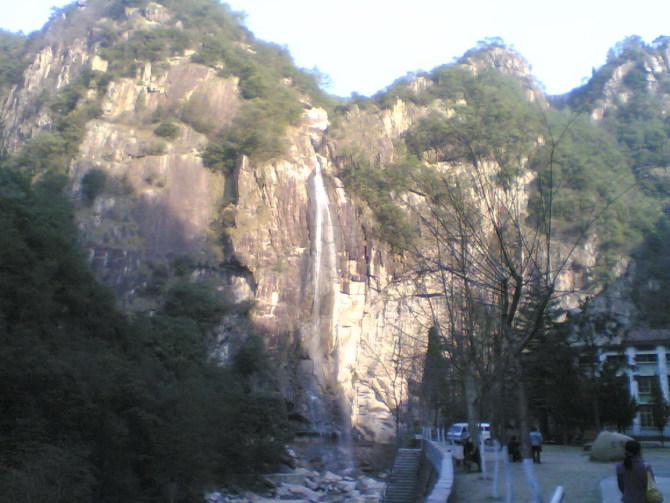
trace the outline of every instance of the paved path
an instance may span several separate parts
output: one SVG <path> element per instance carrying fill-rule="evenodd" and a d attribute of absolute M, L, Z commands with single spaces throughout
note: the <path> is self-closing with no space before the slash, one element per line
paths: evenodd
<path fill-rule="evenodd" d="M 541 465 L 534 465 L 545 502 L 549 502 L 555 488 L 559 485 L 563 486 L 565 495 L 562 503 L 619 503 L 621 497 L 614 477 L 615 463 L 599 463 L 589 461 L 588 453 L 577 447 L 553 446 L 544 446 Z M 493 498 L 493 470 L 489 467 L 485 478 L 479 473 L 467 473 L 458 465 L 455 469 L 455 480 L 450 503 L 480 503 L 488 501 L 505 501 L 505 475 L 502 469 L 499 474 L 498 489 L 498 498 Z M 670 502 L 670 448 L 643 448 L 643 456 L 652 466 L 656 475 L 657 483 L 664 495 L 666 502 Z M 529 502 L 529 492 L 523 474 L 521 463 L 514 463 L 509 466 L 513 492 L 512 502 L 517 503 Z"/>

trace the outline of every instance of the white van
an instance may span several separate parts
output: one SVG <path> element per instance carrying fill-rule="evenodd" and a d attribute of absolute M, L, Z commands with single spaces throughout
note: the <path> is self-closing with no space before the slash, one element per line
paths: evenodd
<path fill-rule="evenodd" d="M 447 433 L 447 440 L 456 443 L 463 443 L 470 435 L 468 423 L 462 422 L 452 424 Z M 485 441 L 491 438 L 491 430 L 489 422 L 481 422 L 479 425 L 481 438 Z"/>

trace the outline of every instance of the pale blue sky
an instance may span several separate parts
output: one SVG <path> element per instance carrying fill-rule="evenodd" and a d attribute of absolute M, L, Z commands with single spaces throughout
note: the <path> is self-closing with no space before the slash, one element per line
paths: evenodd
<path fill-rule="evenodd" d="M 670 0 L 641 0 L 623 5 L 609 0 L 563 0 L 559 2 L 540 2 L 536 0 L 412 0 L 405 3 L 393 0 L 229 0 L 232 9 L 247 12 L 246 25 L 258 38 L 287 46 L 299 66 L 307 68 L 317 67 L 331 78 L 330 92 L 345 97 L 354 91 L 369 96 L 411 71 L 427 70 L 451 61 L 487 37 L 500 37 L 528 60 L 536 76 L 550 94 L 560 94 L 580 85 L 591 73 L 592 68 L 604 64 L 608 49 L 629 35 L 640 35 L 647 43 L 662 35 L 670 35 Z M 49 18 L 51 5 L 64 5 L 71 2 L 62 0 L 13 0 L 11 4 L 2 8 L 0 27 L 13 31 L 29 32 L 40 28 Z"/>

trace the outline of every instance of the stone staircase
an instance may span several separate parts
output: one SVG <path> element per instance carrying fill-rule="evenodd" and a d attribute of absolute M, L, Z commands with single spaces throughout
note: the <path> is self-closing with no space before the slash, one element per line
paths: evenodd
<path fill-rule="evenodd" d="M 416 484 L 418 479 L 422 450 L 418 449 L 402 448 L 398 450 L 391 474 L 382 497 L 382 503 L 414 503 L 416 496 Z"/>

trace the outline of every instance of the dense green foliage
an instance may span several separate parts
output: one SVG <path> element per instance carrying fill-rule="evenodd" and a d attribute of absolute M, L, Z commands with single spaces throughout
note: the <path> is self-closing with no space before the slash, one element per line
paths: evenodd
<path fill-rule="evenodd" d="M 162 121 L 154 130 L 154 134 L 160 137 L 168 139 L 173 140 L 178 137 L 180 130 L 179 126 L 172 121 L 166 120 L 168 121 Z"/>
<path fill-rule="evenodd" d="M 379 237 L 388 243 L 395 249 L 399 251 L 407 249 L 410 245 L 416 229 L 411 226 L 408 216 L 394 200 L 395 195 L 402 194 L 407 190 L 408 182 L 406 176 L 413 167 L 407 164 L 400 164 L 387 167 L 373 166 L 364 160 L 352 158 L 345 164 L 341 174 L 346 187 L 369 205 L 378 225 L 375 231 Z"/>
<path fill-rule="evenodd" d="M 106 185 L 107 179 L 106 172 L 98 168 L 93 168 L 84 175 L 81 180 L 82 192 L 87 203 L 92 203 L 95 199 L 95 198 L 103 192 Z"/>
<path fill-rule="evenodd" d="M 608 424 L 616 426 L 617 431 L 623 432 L 632 425 L 633 421 L 637 412 L 638 405 L 635 399 L 630 396 L 628 381 L 628 376 L 622 370 L 619 364 L 607 362 L 600 369 L 598 384 L 595 395 L 598 399 L 599 405 L 600 420 L 601 424 Z"/>
<path fill-rule="evenodd" d="M 588 357 L 589 351 L 582 346 L 572 345 L 564 332 L 549 329 L 545 335 L 534 343 L 532 349 L 526 356 L 526 374 L 530 399 L 530 407 L 545 427 L 545 431 L 551 430 L 555 432 L 556 440 L 570 444 L 574 435 L 596 425 L 613 427 L 622 432 L 631 426 L 637 411 L 638 403 L 630 396 L 628 378 L 624 368 L 614 359 L 610 359 L 603 363 L 596 357 Z M 554 426 L 550 428 L 549 425 L 553 420 Z"/>
<path fill-rule="evenodd" d="M 645 219 L 645 238 L 633 252 L 637 262 L 634 281 L 633 299 L 641 313 L 642 322 L 654 328 L 667 327 L 670 322 L 667 313 L 670 302 L 670 278 L 667 274 L 667 266 L 670 262 L 670 249 L 664 244 L 668 238 L 667 198 L 670 193 L 670 180 L 665 173 L 670 157 L 670 119 L 668 115 L 668 98 L 670 91 L 670 75 L 655 70 L 654 60 L 663 60 L 670 41 L 667 37 L 661 37 L 649 45 L 644 43 L 640 37 L 634 36 L 622 41 L 610 51 L 606 64 L 596 72 L 589 83 L 572 93 L 567 101 L 570 106 L 591 111 L 601 103 L 605 84 L 621 69 L 625 69 L 620 85 L 621 94 L 614 95 L 612 105 L 607 109 L 601 122 L 602 126 L 616 142 L 619 154 L 645 196 L 649 210 Z M 625 214 L 613 215 L 609 222 L 616 226 L 620 241 L 627 239 L 627 228 L 641 219 L 626 220 Z M 664 214 L 654 210 L 653 206 L 664 209 Z"/>
<path fill-rule="evenodd" d="M 27 65 L 27 62 L 25 58 L 27 42 L 27 37 L 20 34 L 14 34 L 0 29 L 0 96 L 2 96 L 2 90 L 13 84 L 19 84 L 22 72 Z"/>
<path fill-rule="evenodd" d="M 529 164 L 538 172 L 537 189 L 532 193 L 531 206 L 535 215 L 541 215 L 550 203 L 555 230 L 563 235 L 598 234 L 601 257 L 598 269 L 601 280 L 607 278 L 614 262 L 623 254 L 630 253 L 633 246 L 642 241 L 642 237 L 653 225 L 654 220 L 660 215 L 660 205 L 643 193 L 614 138 L 601 128 L 597 127 L 585 116 L 574 116 L 563 113 L 548 114 L 548 119 L 552 134 L 549 142 L 535 152 Z M 552 187 L 550 201 L 541 198 L 542 188 Z M 561 134 L 559 143 L 554 143 L 557 134 Z"/>
<path fill-rule="evenodd" d="M 242 348 L 240 360 L 229 369 L 220 367 L 208 358 L 207 332 L 224 308 L 206 288 L 188 284 L 177 285 L 169 291 L 163 309 L 151 317 L 140 315 L 130 319 L 116 310 L 111 293 L 96 282 L 86 266 L 77 241 L 72 208 L 62 194 L 64 180 L 50 174 L 34 185 L 21 174 L 0 170 L 0 339 L 0 402 L 0 502 L 23 501 L 64 502 L 111 501 L 198 501 L 205 487 L 233 473 L 249 473 L 273 468 L 287 435 L 284 403 L 267 387 L 251 386 L 260 372 L 270 384 L 270 364 L 257 340 L 251 342 L 257 364 L 249 365 L 249 350 Z"/>
<path fill-rule="evenodd" d="M 51 130 L 43 130 L 26 140 L 18 154 L 9 160 L 12 166 L 33 175 L 41 175 L 45 173 L 65 174 L 71 160 L 77 153 L 85 131 L 86 123 L 90 120 L 98 117 L 101 113 L 99 98 L 87 98 L 87 89 L 95 87 L 100 77 L 98 73 L 86 70 L 75 80 L 50 99 L 46 98 L 44 105 L 48 105 L 53 115 L 53 124 Z"/>
<path fill-rule="evenodd" d="M 582 429 L 594 422 L 592 402 L 587 376 L 578 365 L 579 350 L 567 342 L 565 337 L 553 331 L 549 331 L 535 343 L 526 358 L 526 373 L 530 407 L 544 426 L 552 419 L 555 423 L 555 439 L 568 444 L 577 428 Z M 541 428 L 546 432 L 547 428 Z"/>
<path fill-rule="evenodd" d="M 266 162 L 283 154 L 287 145 L 285 130 L 290 123 L 295 123 L 299 116 L 299 111 L 295 103 L 282 101 L 277 102 L 255 99 L 244 104 L 233 120 L 231 125 L 221 130 L 209 144 L 203 155 L 203 163 L 211 169 L 231 173 L 241 155 L 246 155 L 254 162 Z M 280 103 L 284 105 L 275 106 Z"/>
<path fill-rule="evenodd" d="M 670 74 L 651 70 L 654 66 L 651 59 L 662 59 L 670 41 L 665 37 L 658 38 L 652 45 L 645 44 L 640 37 L 632 36 L 619 43 L 610 51 L 606 64 L 595 73 L 589 83 L 570 94 L 568 104 L 574 109 L 582 109 L 589 112 L 602 103 L 604 87 L 613 77 L 615 72 L 623 68 L 625 72 L 620 83 L 621 94 L 614 95 L 612 105 L 607 109 L 601 124 L 618 141 L 620 149 L 637 180 L 649 194 L 659 197 L 666 197 L 670 188 L 665 178 L 650 176 L 655 168 L 665 168 L 670 154 L 670 120 L 667 115 L 667 97 L 670 90 Z"/>
<path fill-rule="evenodd" d="M 657 223 L 653 231 L 646 236 L 644 242 L 635 252 L 634 256 L 637 262 L 632 293 L 635 304 L 641 312 L 641 317 L 651 328 L 662 328 L 670 326 L 670 224 L 664 216 Z"/>
<path fill-rule="evenodd" d="M 161 60 L 171 56 L 182 54 L 189 44 L 189 40 L 182 30 L 161 27 L 150 30 L 135 31 L 126 42 L 118 42 L 101 49 L 101 55 L 111 63 L 111 71 L 132 76 L 131 70 L 135 69 L 134 63 L 145 61 L 151 62 Z"/>

